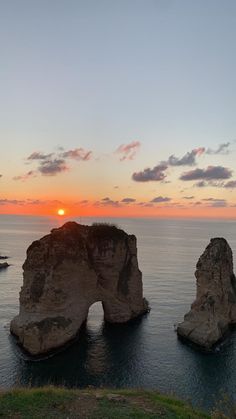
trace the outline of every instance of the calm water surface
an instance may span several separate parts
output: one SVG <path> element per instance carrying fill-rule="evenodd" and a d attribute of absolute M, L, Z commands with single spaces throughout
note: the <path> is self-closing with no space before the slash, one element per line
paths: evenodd
<path fill-rule="evenodd" d="M 35 362 L 23 355 L 16 345 L 14 340 L 9 334 L 9 322 L 18 312 L 18 296 L 22 281 L 22 265 L 29 244 L 59 225 L 59 220 L 39 217 L 8 216 L 0 215 L 0 254 L 10 255 L 11 266 L 6 270 L 0 272 L 0 387 L 8 387 L 19 385 L 41 385 L 49 383 L 80 387 L 88 386 L 135 387 L 151 388 L 174 394 L 206 408 L 211 408 L 217 399 L 222 398 L 222 394 L 227 392 L 230 396 L 235 397 L 236 379 L 236 332 L 214 354 L 203 354 L 183 344 L 177 338 L 173 326 L 183 318 L 195 296 L 195 285 L 194 270 L 198 258 L 205 248 L 211 237 L 223 236 L 227 239 L 236 256 L 236 221 L 116 219 L 111 220 L 127 231 L 136 235 L 138 240 L 139 265 L 143 273 L 144 295 L 149 301 L 152 309 L 150 314 L 137 321 L 121 326 L 107 326 L 103 324 L 102 308 L 100 303 L 94 304 L 90 310 L 87 325 L 81 333 L 80 340 L 62 352 L 51 358 Z M 95 219 L 83 219 L 82 223 L 91 224 Z"/>

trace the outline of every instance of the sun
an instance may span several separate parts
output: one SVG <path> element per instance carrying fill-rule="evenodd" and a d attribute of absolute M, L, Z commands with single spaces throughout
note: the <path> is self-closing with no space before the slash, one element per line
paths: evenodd
<path fill-rule="evenodd" d="M 59 209 L 57 212 L 58 215 L 61 216 L 65 215 L 65 210 L 63 209 Z"/>

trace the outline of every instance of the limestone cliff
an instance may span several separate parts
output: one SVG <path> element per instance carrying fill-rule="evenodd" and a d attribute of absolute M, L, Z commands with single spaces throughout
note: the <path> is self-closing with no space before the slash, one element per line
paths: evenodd
<path fill-rule="evenodd" d="M 69 222 L 57 229 L 53 229 L 50 234 L 31 244 L 27 251 L 27 258 L 23 266 L 24 274 L 23 286 L 20 293 L 20 313 L 11 321 L 11 332 L 17 336 L 20 342 L 27 351 L 34 355 L 44 353 L 63 345 L 76 336 L 82 324 L 87 318 L 89 307 L 97 301 L 102 301 L 105 320 L 112 323 L 119 323 L 126 322 L 147 311 L 147 304 L 143 296 L 142 275 L 138 267 L 136 240 L 135 235 L 129 235 L 114 226 L 101 225 L 87 226 L 78 224 L 74 222 Z"/>
<path fill-rule="evenodd" d="M 177 331 L 178 335 L 198 345 L 206 350 L 210 350 L 218 341 L 222 339 L 229 329 L 230 325 L 236 323 L 236 280 L 233 271 L 233 262 L 232 251 L 226 240 L 221 237 L 212 239 L 197 263 L 195 275 L 197 280 L 197 293 L 195 302 L 192 304 L 191 309 L 185 316 L 183 322 L 179 324 Z"/>

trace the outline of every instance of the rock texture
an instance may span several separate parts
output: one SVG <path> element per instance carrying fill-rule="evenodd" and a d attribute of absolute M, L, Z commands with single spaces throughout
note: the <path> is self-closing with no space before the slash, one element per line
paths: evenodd
<path fill-rule="evenodd" d="M 68 222 L 60 228 L 52 230 L 50 234 L 31 244 L 27 251 L 27 258 L 23 266 L 24 274 L 24 280 L 20 295 L 20 314 L 11 321 L 11 332 L 18 337 L 20 342 L 27 351 L 34 355 L 41 354 L 61 346 L 76 336 L 82 324 L 87 318 L 89 308 L 94 302 L 102 301 L 105 320 L 112 323 L 119 323 L 126 322 L 147 311 L 147 301 L 143 298 L 142 275 L 138 267 L 136 241 L 136 236 L 127 234 L 114 226 L 104 225 L 85 226 L 72 222 Z"/>
<path fill-rule="evenodd" d="M 221 237 L 212 239 L 197 263 L 195 275 L 197 280 L 197 292 L 196 299 L 192 305 L 190 310 L 185 316 L 183 322 L 178 325 L 177 332 L 179 336 L 198 345 L 206 350 L 211 350 L 214 345 L 223 338 L 228 331 L 230 326 L 236 322 L 236 279 L 233 270 L 233 262 L 232 251 L 226 240 Z"/>

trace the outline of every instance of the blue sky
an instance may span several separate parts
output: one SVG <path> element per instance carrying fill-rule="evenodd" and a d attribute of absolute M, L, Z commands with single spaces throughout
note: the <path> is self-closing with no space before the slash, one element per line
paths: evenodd
<path fill-rule="evenodd" d="M 118 182 L 130 189 L 132 172 L 154 166 L 172 154 L 180 156 L 197 147 L 216 148 L 220 144 L 232 141 L 231 154 L 212 161 L 206 159 L 206 164 L 221 164 L 233 169 L 235 158 L 236 120 L 235 116 L 236 52 L 236 1 L 200 0 L 142 0 L 88 0 L 84 1 L 64 0 L 0 0 L 0 73 L 0 88 L 1 92 L 0 109 L 1 120 L 0 131 L 2 150 L 0 159 L 3 189 L 5 195 L 9 189 L 13 197 L 14 183 L 11 178 L 25 172 L 25 158 L 35 151 L 50 153 L 60 147 L 67 149 L 83 148 L 94 152 L 97 156 L 112 153 L 122 144 L 140 141 L 141 147 L 136 160 L 127 165 L 117 164 L 114 182 L 112 178 L 114 163 L 96 163 L 83 173 L 83 177 L 92 182 L 93 172 L 99 171 L 98 179 L 111 178 L 107 183 L 107 192 Z M 45 185 L 41 180 L 35 179 L 40 198 Z M 20 194 L 29 194 L 28 187 L 25 183 Z M 66 188 L 66 180 L 60 180 L 61 184 Z M 147 195 L 147 189 L 142 191 L 139 195 Z"/>

